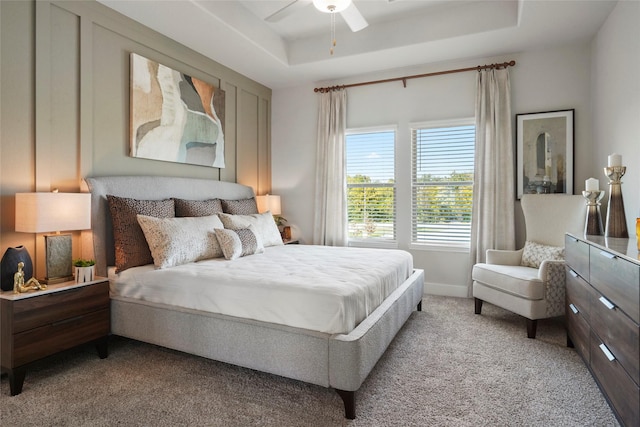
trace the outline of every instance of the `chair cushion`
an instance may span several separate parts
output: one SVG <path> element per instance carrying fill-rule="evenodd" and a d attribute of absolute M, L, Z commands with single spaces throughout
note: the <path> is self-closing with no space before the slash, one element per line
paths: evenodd
<path fill-rule="evenodd" d="M 493 264 L 480 263 L 474 265 L 472 272 L 472 277 L 474 281 L 480 282 L 487 286 L 513 295 L 532 300 L 540 300 L 544 298 L 544 282 L 538 278 L 538 269 L 521 266 L 509 266 Z"/>

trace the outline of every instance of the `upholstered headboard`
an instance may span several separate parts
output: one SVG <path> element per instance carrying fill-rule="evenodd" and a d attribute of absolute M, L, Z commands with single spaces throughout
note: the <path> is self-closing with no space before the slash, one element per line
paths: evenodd
<path fill-rule="evenodd" d="M 190 200 L 206 200 L 216 198 L 230 200 L 236 200 L 254 197 L 253 188 L 240 184 L 206 179 L 154 176 L 108 176 L 86 178 L 86 182 L 91 195 L 91 214 L 94 254 L 96 262 L 96 275 L 107 276 L 107 266 L 114 265 L 115 261 L 113 231 L 110 212 L 106 196 L 111 195 L 122 197 L 145 200 L 160 200 L 170 198 L 178 198 Z"/>

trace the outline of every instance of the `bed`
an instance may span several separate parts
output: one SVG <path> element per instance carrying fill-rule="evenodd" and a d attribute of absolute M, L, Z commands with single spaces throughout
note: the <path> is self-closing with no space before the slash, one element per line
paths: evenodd
<path fill-rule="evenodd" d="M 420 310 L 423 293 L 424 272 L 414 268 L 403 276 L 386 297 L 372 297 L 364 304 L 364 314 L 355 314 L 345 322 L 333 322 L 332 314 L 322 321 L 320 314 L 285 325 L 275 314 L 283 310 L 267 310 L 261 315 L 256 301 L 263 302 L 267 294 L 276 296 L 287 291 L 293 303 L 289 307 L 313 307 L 305 293 L 291 294 L 285 280 L 270 279 L 262 284 L 273 287 L 263 295 L 240 303 L 233 308 L 210 310 L 201 308 L 197 302 L 182 302 L 179 297 L 169 300 L 151 295 L 141 296 L 143 284 L 162 290 L 160 283 L 167 287 L 180 280 L 180 274 L 198 275 L 199 290 L 212 287 L 201 285 L 211 281 L 202 270 L 212 270 L 222 265 L 238 269 L 225 273 L 232 279 L 248 271 L 245 281 L 252 282 L 249 265 L 253 262 L 267 263 L 256 267 L 258 272 L 277 262 L 304 262 L 326 256 L 317 251 L 349 251 L 350 248 L 324 248 L 319 246 L 291 245 L 267 248 L 263 254 L 241 258 L 229 263 L 212 260 L 197 261 L 199 271 L 188 265 L 164 269 L 160 273 L 152 266 L 141 266 L 115 274 L 112 267 L 115 263 L 113 229 L 107 195 L 148 201 L 176 198 L 190 200 L 206 200 L 210 199 L 243 200 L 254 196 L 252 188 L 238 184 L 206 179 L 148 176 L 87 177 L 86 182 L 92 195 L 92 228 L 96 274 L 110 277 L 111 293 L 111 332 L 117 335 L 236 365 L 335 389 L 344 402 L 345 416 L 352 420 L 356 417 L 355 394 L 397 333 L 414 310 Z M 134 282 L 142 285 L 132 290 L 118 287 L 127 275 L 136 277 Z M 199 298 L 220 301 L 220 307 L 233 307 L 218 296 Z M 356 278 L 348 279 L 347 273 L 340 273 L 345 284 L 356 283 Z"/>

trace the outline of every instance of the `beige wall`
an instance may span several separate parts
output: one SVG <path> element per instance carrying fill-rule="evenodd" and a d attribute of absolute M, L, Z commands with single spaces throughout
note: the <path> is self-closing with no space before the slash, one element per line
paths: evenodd
<path fill-rule="evenodd" d="M 105 175 L 159 175 L 196 177 L 238 182 L 252 186 L 258 195 L 268 192 L 271 186 L 270 171 L 271 167 L 270 148 L 271 90 L 95 2 L 4 1 L 0 2 L 0 41 L 2 61 L 0 65 L 0 197 L 0 250 L 23 244 L 37 260 L 37 277 L 43 276 L 41 237 L 14 231 L 14 193 L 21 192 L 59 190 L 73 192 L 79 191 L 83 177 Z M 221 169 L 133 158 L 129 156 L 129 60 L 131 51 L 222 88 L 226 94 L 225 127 L 225 168 Z M 84 253 L 78 233 L 74 240 L 74 258 Z"/>

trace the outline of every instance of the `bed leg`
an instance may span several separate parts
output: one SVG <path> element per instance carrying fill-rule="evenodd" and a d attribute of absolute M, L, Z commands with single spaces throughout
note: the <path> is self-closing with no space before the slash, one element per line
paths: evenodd
<path fill-rule="evenodd" d="M 342 399 L 344 404 L 345 410 L 345 417 L 348 419 L 356 419 L 355 402 L 355 391 L 347 391 L 343 390 L 335 389 L 338 394 Z"/>
<path fill-rule="evenodd" d="M 417 306 L 417 311 L 422 311 L 422 300 L 420 300 Z"/>

